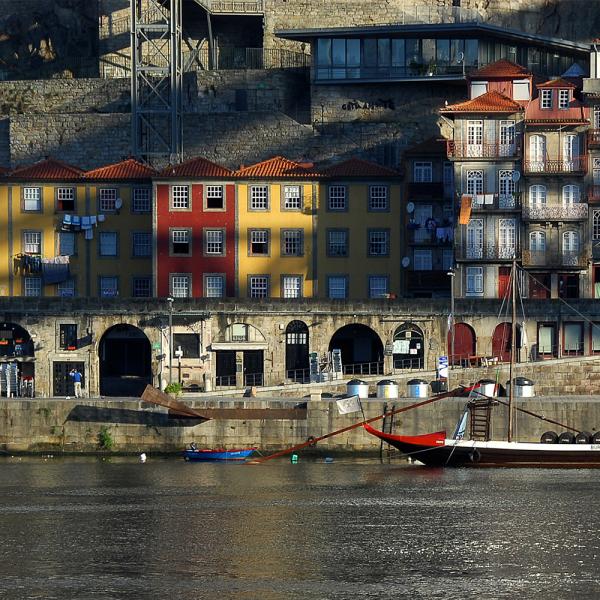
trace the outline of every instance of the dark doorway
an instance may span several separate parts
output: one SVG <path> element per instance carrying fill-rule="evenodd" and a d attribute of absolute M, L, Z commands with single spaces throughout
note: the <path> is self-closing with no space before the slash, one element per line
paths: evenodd
<path fill-rule="evenodd" d="M 249 386 L 263 386 L 264 366 L 264 350 L 244 350 L 243 355 L 244 385 Z"/>
<path fill-rule="evenodd" d="M 529 297 L 532 299 L 549 299 L 551 296 L 551 275 L 548 273 L 529 273 Z"/>
<path fill-rule="evenodd" d="M 0 358 L 27 357 L 34 357 L 34 351 L 33 342 L 27 330 L 15 323 L 0 323 Z"/>
<path fill-rule="evenodd" d="M 558 292 L 559 298 L 571 298 L 569 299 L 579 298 L 579 274 L 558 274 Z"/>
<path fill-rule="evenodd" d="M 448 354 L 450 357 L 450 364 L 468 364 L 469 358 L 476 354 L 476 338 L 474 330 L 468 324 L 462 323 L 458 323 L 454 325 L 454 353 L 452 353 L 452 332 L 448 331 Z"/>
<path fill-rule="evenodd" d="M 82 374 L 82 390 L 86 391 L 85 378 L 85 367 L 84 362 L 58 361 L 53 363 L 53 395 L 56 397 L 65 397 L 67 396 L 74 397 L 74 383 L 69 374 L 72 369 L 76 369 Z M 89 393 L 84 394 L 89 396 Z"/>
<path fill-rule="evenodd" d="M 309 379 L 309 333 L 307 325 L 303 322 L 298 320 L 294 320 L 287 325 L 286 332 L 286 378 L 296 381 L 303 381 Z"/>
<path fill-rule="evenodd" d="M 339 329 L 333 336 L 329 345 L 330 352 L 336 349 L 340 349 L 344 373 L 353 374 L 371 374 L 375 375 L 383 373 L 383 345 L 377 333 L 367 326 L 360 324 L 350 324 Z"/>
<path fill-rule="evenodd" d="M 508 296 L 510 285 L 511 271 L 511 267 L 499 267 L 498 280 L 498 298 L 502 299 Z"/>
<path fill-rule="evenodd" d="M 512 337 L 512 323 L 504 322 L 497 325 L 493 333 L 492 340 L 492 356 L 497 357 L 500 362 L 510 362 L 511 357 Z M 519 361 L 519 350 L 522 344 L 521 341 L 521 330 L 520 325 L 516 324 L 516 343 L 517 351 L 515 361 Z"/>
<path fill-rule="evenodd" d="M 216 352 L 216 386 L 223 387 L 236 387 L 236 352 L 233 350 L 220 350 Z"/>
<path fill-rule="evenodd" d="M 109 329 L 103 336 L 99 345 L 100 371 L 100 394 L 104 396 L 140 396 L 146 385 L 152 383 L 151 360 L 151 345 L 146 335 L 139 328 L 126 324 L 120 324 Z"/>
<path fill-rule="evenodd" d="M 395 369 L 422 369 L 424 365 L 424 336 L 422 330 L 417 326 L 411 323 L 405 323 L 395 330 L 393 342 L 393 361 Z"/>

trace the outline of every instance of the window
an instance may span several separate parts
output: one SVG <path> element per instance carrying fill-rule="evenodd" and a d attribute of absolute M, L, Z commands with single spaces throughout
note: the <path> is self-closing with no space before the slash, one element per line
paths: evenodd
<path fill-rule="evenodd" d="M 499 146 L 500 156 L 510 156 L 514 153 L 515 145 L 514 147 L 515 139 L 515 121 L 500 121 L 500 148 Z"/>
<path fill-rule="evenodd" d="M 467 155 L 470 157 L 481 157 L 483 154 L 483 121 L 477 120 L 479 121 L 468 121 L 467 126 Z"/>
<path fill-rule="evenodd" d="M 77 324 L 59 324 L 59 346 L 61 350 L 77 350 Z"/>
<path fill-rule="evenodd" d="M 592 168 L 593 182 L 594 186 L 600 186 L 600 158 L 593 158 L 593 170 Z"/>
<path fill-rule="evenodd" d="M 187 256 L 191 256 L 191 230 L 187 229 L 171 229 L 171 255 Z"/>
<path fill-rule="evenodd" d="M 546 248 L 546 235 L 544 231 L 534 231 L 530 233 L 530 252 L 545 252 Z"/>
<path fill-rule="evenodd" d="M 328 210 L 334 210 L 343 211 L 347 209 L 346 198 L 346 187 L 341 185 L 333 185 L 328 187 Z"/>
<path fill-rule="evenodd" d="M 432 270 L 433 266 L 432 261 L 432 250 L 414 249 L 414 263 L 413 267 L 415 271 L 428 271 Z"/>
<path fill-rule="evenodd" d="M 483 267 L 466 267 L 466 296 L 483 296 Z"/>
<path fill-rule="evenodd" d="M 569 90 L 567 89 L 559 89 L 558 92 L 558 108 L 564 110 L 568 108 L 569 106 Z"/>
<path fill-rule="evenodd" d="M 181 357 L 185 359 L 195 359 L 200 358 L 201 347 L 200 340 L 200 335 L 195 333 L 173 333 L 173 358 L 177 358 L 176 351 L 181 349 L 182 353 Z"/>
<path fill-rule="evenodd" d="M 265 256 L 269 255 L 269 230 L 249 230 L 250 234 L 249 239 L 250 243 L 249 254 L 253 256 Z"/>
<path fill-rule="evenodd" d="M 384 211 L 388 210 L 388 190 L 387 186 L 378 185 L 374 185 L 369 187 L 369 210 L 374 211 Z"/>
<path fill-rule="evenodd" d="M 432 162 L 414 162 L 414 183 L 425 183 L 432 182 Z"/>
<path fill-rule="evenodd" d="M 575 231 L 568 231 L 563 233 L 563 254 L 573 253 L 577 253 L 579 250 L 579 233 Z"/>
<path fill-rule="evenodd" d="M 368 256 L 386 256 L 389 254 L 388 231 L 384 230 L 372 230 L 368 232 Z"/>
<path fill-rule="evenodd" d="M 99 252 L 100 256 L 109 257 L 117 257 L 117 232 L 101 232 L 99 236 Z"/>
<path fill-rule="evenodd" d="M 328 284 L 328 299 L 346 299 L 347 295 L 347 276 L 330 276 L 327 278 Z"/>
<path fill-rule="evenodd" d="M 100 212 L 110 212 L 116 210 L 117 189 L 111 188 L 103 188 L 99 190 L 99 208 Z"/>
<path fill-rule="evenodd" d="M 268 190 L 267 186 L 250 186 L 250 210 L 268 210 Z"/>
<path fill-rule="evenodd" d="M 515 191 L 514 172 L 513 170 L 499 170 L 499 207 L 506 209 L 515 208 L 516 204 L 514 195 Z"/>
<path fill-rule="evenodd" d="M 302 277 L 294 275 L 287 275 L 282 277 L 282 294 L 283 298 L 298 298 L 302 297 Z"/>
<path fill-rule="evenodd" d="M 552 89 L 544 89 L 540 91 L 540 108 L 546 110 L 552 110 Z"/>
<path fill-rule="evenodd" d="M 183 185 L 177 186 L 171 186 L 171 208 L 175 210 L 187 210 L 190 208 L 189 195 L 189 186 Z"/>
<path fill-rule="evenodd" d="M 348 244 L 348 230 L 344 229 L 331 229 L 327 231 L 327 255 L 333 257 L 347 257 L 349 245 Z"/>
<path fill-rule="evenodd" d="M 565 185 L 562 189 L 562 202 L 563 206 L 567 206 L 576 203 L 580 203 L 580 190 L 578 185 Z"/>
<path fill-rule="evenodd" d="M 37 277 L 24 277 L 24 296 L 29 297 L 38 297 L 42 295 L 41 292 L 42 288 L 41 283 L 41 278 Z"/>
<path fill-rule="evenodd" d="M 452 249 L 443 249 L 442 256 L 442 270 L 447 271 L 453 269 L 454 258 Z"/>
<path fill-rule="evenodd" d="M 281 256 L 299 256 L 303 255 L 304 232 L 300 229 L 285 229 L 281 231 Z"/>
<path fill-rule="evenodd" d="M 384 298 L 388 297 L 389 293 L 388 284 L 388 276 L 369 276 L 369 298 Z"/>
<path fill-rule="evenodd" d="M 513 100 L 530 100 L 530 84 L 529 80 L 513 80 Z"/>
<path fill-rule="evenodd" d="M 466 173 L 466 194 L 473 196 L 483 194 L 484 187 L 483 186 L 483 180 L 484 174 L 483 170 L 468 170 Z"/>
<path fill-rule="evenodd" d="M 212 255 L 225 255 L 225 242 L 224 244 L 225 232 L 221 229 L 204 229 L 205 249 L 205 253 Z"/>
<path fill-rule="evenodd" d="M 488 82 L 484 81 L 472 81 L 471 84 L 471 99 L 481 96 L 487 92 Z"/>
<path fill-rule="evenodd" d="M 132 234 L 133 248 L 133 257 L 152 257 L 152 233 L 146 232 L 135 232 Z"/>
<path fill-rule="evenodd" d="M 600 241 L 600 210 L 597 209 L 593 211 L 592 230 L 592 239 L 596 241 Z"/>
<path fill-rule="evenodd" d="M 58 254 L 61 256 L 71 256 L 75 255 L 75 233 L 71 232 L 58 232 Z"/>
<path fill-rule="evenodd" d="M 41 201 L 41 188 L 35 187 L 26 187 L 23 191 L 23 196 L 24 202 L 23 207 L 24 211 L 28 211 L 37 212 L 42 210 Z"/>
<path fill-rule="evenodd" d="M 544 135 L 532 135 L 529 139 L 529 170 L 535 172 L 540 172 L 544 170 L 546 157 L 546 139 Z"/>
<path fill-rule="evenodd" d="M 225 208 L 224 199 L 224 190 L 222 185 L 206 185 L 206 209 L 211 210 L 222 210 Z"/>
<path fill-rule="evenodd" d="M 132 281 L 132 297 L 137 298 L 144 298 L 151 297 L 151 277 L 134 277 Z"/>
<path fill-rule="evenodd" d="M 133 199 L 132 208 L 133 212 L 138 213 L 149 213 L 151 209 L 150 189 L 146 188 L 134 188 L 133 193 Z"/>
<path fill-rule="evenodd" d="M 542 206 L 546 205 L 546 187 L 542 185 L 532 185 L 529 189 L 529 202 L 531 207 Z"/>
<path fill-rule="evenodd" d="M 470 259 L 483 258 L 483 219 L 471 219 L 467 226 L 467 239 L 466 258 Z"/>
<path fill-rule="evenodd" d="M 221 298 L 225 296 L 225 276 L 216 274 L 208 274 L 204 276 L 204 296 L 210 298 Z"/>
<path fill-rule="evenodd" d="M 563 327 L 564 341 L 564 349 L 565 353 L 570 355 L 583 354 L 584 345 L 583 338 L 583 323 L 579 322 L 566 322 Z"/>
<path fill-rule="evenodd" d="M 103 276 L 99 278 L 100 297 L 114 297 L 118 296 L 118 278 L 115 276 Z"/>
<path fill-rule="evenodd" d="M 269 297 L 269 276 L 249 276 L 249 298 L 265 298 Z"/>
<path fill-rule="evenodd" d="M 171 294 L 173 298 L 186 298 L 191 296 L 191 275 L 171 275 Z"/>
<path fill-rule="evenodd" d="M 23 232 L 23 249 L 25 254 L 31 254 L 38 255 L 42 253 L 42 232 Z"/>
<path fill-rule="evenodd" d="M 515 257 L 516 243 L 516 219 L 499 219 L 499 258 L 507 259 Z"/>
<path fill-rule="evenodd" d="M 75 280 L 72 278 L 58 284 L 57 285 L 57 295 L 60 297 L 75 297 L 76 293 L 75 286 Z"/>
<path fill-rule="evenodd" d="M 58 187 L 56 191 L 57 211 L 75 211 L 75 188 Z"/>
<path fill-rule="evenodd" d="M 563 137 L 563 160 L 565 164 L 563 166 L 564 170 L 570 171 L 577 170 L 579 154 L 579 139 L 577 135 L 570 134 Z"/>
<path fill-rule="evenodd" d="M 283 205 L 284 210 L 301 210 L 302 206 L 301 194 L 301 190 L 300 186 L 296 185 L 288 185 L 284 187 L 284 207 Z"/>

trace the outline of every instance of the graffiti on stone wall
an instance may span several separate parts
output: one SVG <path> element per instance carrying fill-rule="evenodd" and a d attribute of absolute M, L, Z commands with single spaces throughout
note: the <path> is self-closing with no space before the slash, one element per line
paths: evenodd
<path fill-rule="evenodd" d="M 361 102 L 357 100 L 353 100 L 342 104 L 342 110 L 348 111 L 363 110 L 375 110 L 380 109 L 395 110 L 395 103 L 393 99 L 378 99 L 374 101 L 367 101 Z"/>

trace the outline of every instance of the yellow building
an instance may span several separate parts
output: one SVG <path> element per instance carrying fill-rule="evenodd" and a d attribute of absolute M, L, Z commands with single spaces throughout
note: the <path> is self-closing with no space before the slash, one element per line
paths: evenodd
<path fill-rule="evenodd" d="M 239 170 L 235 174 L 238 180 L 237 191 L 238 270 L 236 295 L 240 297 L 261 298 L 289 298 L 310 297 L 314 296 L 315 263 L 314 249 L 315 221 L 317 204 L 318 174 L 312 169 L 312 165 L 303 165 L 278 156 L 271 159 Z"/>
<path fill-rule="evenodd" d="M 323 180 L 320 185 L 318 216 L 318 297 L 333 299 L 358 299 L 394 297 L 400 294 L 400 280 L 402 236 L 401 224 L 401 178 L 398 172 L 367 161 L 351 159 L 323 170 Z"/>

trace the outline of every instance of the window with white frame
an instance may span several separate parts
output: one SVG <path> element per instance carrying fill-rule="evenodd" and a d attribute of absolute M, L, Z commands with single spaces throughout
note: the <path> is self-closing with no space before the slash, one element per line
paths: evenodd
<path fill-rule="evenodd" d="M 149 188 L 133 188 L 133 202 L 132 206 L 133 212 L 138 213 L 149 213 L 151 210 L 151 197 Z"/>
<path fill-rule="evenodd" d="M 225 280 L 224 275 L 214 274 L 206 274 L 204 280 L 205 286 L 204 293 L 205 297 L 212 298 L 221 298 L 225 296 Z"/>
<path fill-rule="evenodd" d="M 593 158 L 593 168 L 592 172 L 593 178 L 593 182 L 594 186 L 600 186 L 600 158 Z"/>
<path fill-rule="evenodd" d="M 191 255 L 191 231 L 188 229 L 171 229 L 171 254 L 176 255 L 187 256 Z"/>
<path fill-rule="evenodd" d="M 117 232 L 101 232 L 99 236 L 99 252 L 100 256 L 107 257 L 117 257 Z"/>
<path fill-rule="evenodd" d="M 42 210 L 41 201 L 41 188 L 37 187 L 25 187 L 23 190 L 23 194 L 24 202 L 23 207 L 24 211 L 28 211 L 37 212 Z"/>
<path fill-rule="evenodd" d="M 345 299 L 347 296 L 347 277 L 343 276 L 329 276 L 327 280 L 328 284 L 328 299 Z"/>
<path fill-rule="evenodd" d="M 580 244 L 580 240 L 578 231 L 567 231 L 563 233 L 563 253 L 574 253 L 579 252 Z"/>
<path fill-rule="evenodd" d="M 249 276 L 249 298 L 265 298 L 269 297 L 269 276 Z"/>
<path fill-rule="evenodd" d="M 388 276 L 369 276 L 369 298 L 386 298 L 389 293 Z"/>
<path fill-rule="evenodd" d="M 388 210 L 388 190 L 387 186 L 379 185 L 373 185 L 369 187 L 369 211 L 384 211 Z"/>
<path fill-rule="evenodd" d="M 250 210 L 268 210 L 268 186 L 261 186 L 255 185 L 250 187 Z"/>
<path fill-rule="evenodd" d="M 171 275 L 171 294 L 173 298 L 186 298 L 191 296 L 191 276 L 187 275 Z"/>
<path fill-rule="evenodd" d="M 148 257 L 152 256 L 152 233 L 148 232 L 133 232 L 132 236 L 133 248 L 133 257 Z"/>
<path fill-rule="evenodd" d="M 419 162 L 414 162 L 414 183 L 427 183 L 432 182 L 432 162 Z"/>
<path fill-rule="evenodd" d="M 212 255 L 223 255 L 225 250 L 224 238 L 225 234 L 224 230 L 220 229 L 204 229 L 205 243 L 205 253 Z"/>
<path fill-rule="evenodd" d="M 540 108 L 544 110 L 548 110 L 552 109 L 552 89 L 541 89 L 540 92 Z"/>
<path fill-rule="evenodd" d="M 171 187 L 171 208 L 177 210 L 188 210 L 190 207 L 189 186 L 185 185 L 175 185 Z"/>
<path fill-rule="evenodd" d="M 75 232 L 58 232 L 58 254 L 61 256 L 73 256 L 75 253 Z"/>
<path fill-rule="evenodd" d="M 580 189 L 578 185 L 571 184 L 563 186 L 562 191 L 562 202 L 563 206 L 566 206 L 581 202 L 580 201 Z"/>
<path fill-rule="evenodd" d="M 467 226 L 467 237 L 466 258 L 483 258 L 483 219 L 470 219 L 470 220 Z"/>
<path fill-rule="evenodd" d="M 514 170 L 499 170 L 499 208 L 514 208 L 516 204 L 514 194 L 515 193 Z"/>
<path fill-rule="evenodd" d="M 286 229 L 281 231 L 281 252 L 282 256 L 301 256 L 303 253 L 303 230 L 299 229 Z"/>
<path fill-rule="evenodd" d="M 42 233 L 38 231 L 28 231 L 23 233 L 23 250 L 25 254 L 38 255 L 42 253 Z"/>
<path fill-rule="evenodd" d="M 546 235 L 544 231 L 534 231 L 530 233 L 530 252 L 545 252 L 546 248 Z"/>
<path fill-rule="evenodd" d="M 466 193 L 473 196 L 483 194 L 484 187 L 483 184 L 484 173 L 483 170 L 468 170 L 466 173 Z"/>
<path fill-rule="evenodd" d="M 387 256 L 389 253 L 389 234 L 387 230 L 372 230 L 368 232 L 368 256 Z"/>
<path fill-rule="evenodd" d="M 432 255 L 432 251 L 425 249 L 414 249 L 414 260 L 413 269 L 416 271 L 428 271 L 432 270 L 433 266 Z"/>
<path fill-rule="evenodd" d="M 596 208 L 593 212 L 592 223 L 592 238 L 595 242 L 600 240 L 600 210 Z"/>
<path fill-rule="evenodd" d="M 76 293 L 75 292 L 75 280 L 71 278 L 67 280 L 58 284 L 57 285 L 57 295 L 60 297 L 75 297 Z"/>
<path fill-rule="evenodd" d="M 442 256 L 442 269 L 447 272 L 453 268 L 453 249 L 443 249 Z"/>
<path fill-rule="evenodd" d="M 224 190 L 222 185 L 206 185 L 206 208 L 210 210 L 221 210 L 225 208 L 224 195 Z"/>
<path fill-rule="evenodd" d="M 146 276 L 141 277 L 134 277 L 132 281 L 132 296 L 138 298 L 142 298 L 151 297 L 151 278 Z"/>
<path fill-rule="evenodd" d="M 483 267 L 466 267 L 466 296 L 483 296 Z"/>
<path fill-rule="evenodd" d="M 99 281 L 100 293 L 100 297 L 114 297 L 118 296 L 118 278 L 115 276 L 102 276 Z"/>
<path fill-rule="evenodd" d="M 529 137 L 529 170 L 533 172 L 541 172 L 545 169 L 546 159 L 546 135 L 536 134 Z"/>
<path fill-rule="evenodd" d="M 327 255 L 333 257 L 347 257 L 349 252 L 348 237 L 348 230 L 344 229 L 332 229 L 327 231 Z"/>
<path fill-rule="evenodd" d="M 58 187 L 56 191 L 57 211 L 75 211 L 75 188 L 69 187 Z"/>
<path fill-rule="evenodd" d="M 342 185 L 331 185 L 328 189 L 328 209 L 333 211 L 338 210 L 345 211 L 347 207 L 346 198 L 346 187 Z"/>
<path fill-rule="evenodd" d="M 24 277 L 24 296 L 29 297 L 37 297 L 41 296 L 42 288 L 42 282 L 40 277 Z"/>
<path fill-rule="evenodd" d="M 249 240 L 250 244 L 249 253 L 254 256 L 267 256 L 269 253 L 269 230 L 262 229 L 260 230 L 250 230 Z"/>
<path fill-rule="evenodd" d="M 299 210 L 302 208 L 301 193 L 301 187 L 298 185 L 287 185 L 283 187 L 284 195 L 284 210 Z"/>
<path fill-rule="evenodd" d="M 516 221 L 513 217 L 509 219 L 499 219 L 499 258 L 509 259 L 515 257 L 516 245 Z"/>
<path fill-rule="evenodd" d="M 568 108 L 569 106 L 569 90 L 567 89 L 559 89 L 558 92 L 558 108 L 563 110 Z"/>
<path fill-rule="evenodd" d="M 283 298 L 300 298 L 302 295 L 302 277 L 295 275 L 287 275 L 282 277 L 282 290 Z"/>
<path fill-rule="evenodd" d="M 545 185 L 533 185 L 529 187 L 529 202 L 531 207 L 538 207 L 546 205 L 547 191 Z"/>
<path fill-rule="evenodd" d="M 483 121 L 479 120 L 467 122 L 467 155 L 470 157 L 481 157 L 483 154 Z"/>
<path fill-rule="evenodd" d="M 116 210 L 117 189 L 113 188 L 101 188 L 99 191 L 99 208 L 100 212 L 110 212 Z"/>

